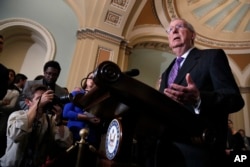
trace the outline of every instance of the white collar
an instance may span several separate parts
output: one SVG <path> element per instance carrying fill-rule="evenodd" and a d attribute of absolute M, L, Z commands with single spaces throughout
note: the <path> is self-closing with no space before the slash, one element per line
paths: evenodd
<path fill-rule="evenodd" d="M 184 53 L 181 57 L 185 59 L 186 59 L 188 55 L 190 52 L 194 47 L 191 48 Z"/>
<path fill-rule="evenodd" d="M 182 65 L 186 59 L 192 49 L 194 49 L 194 47 L 191 48 L 184 53 L 181 57 L 184 58 L 180 65 L 181 67 Z"/>

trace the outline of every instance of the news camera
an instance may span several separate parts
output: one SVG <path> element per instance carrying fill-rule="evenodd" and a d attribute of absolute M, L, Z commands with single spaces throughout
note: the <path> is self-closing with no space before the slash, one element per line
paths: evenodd
<path fill-rule="evenodd" d="M 45 110 L 43 110 L 47 113 L 51 113 L 50 114 L 54 113 L 51 111 L 54 109 L 54 105 L 58 105 L 62 107 L 63 105 L 67 103 L 72 102 L 73 98 L 73 96 L 70 92 L 69 94 L 61 96 L 58 96 L 54 95 L 54 97 L 52 101 L 53 102 L 48 103 L 45 107 Z"/>

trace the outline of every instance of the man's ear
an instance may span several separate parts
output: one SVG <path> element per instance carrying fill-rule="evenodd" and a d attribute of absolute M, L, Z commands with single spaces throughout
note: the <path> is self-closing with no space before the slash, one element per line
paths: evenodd
<path fill-rule="evenodd" d="M 193 33 L 192 38 L 194 40 L 196 36 L 196 33 Z"/>
<path fill-rule="evenodd" d="M 29 106 L 30 106 L 30 102 L 32 102 L 28 99 L 25 99 L 25 104 Z"/>

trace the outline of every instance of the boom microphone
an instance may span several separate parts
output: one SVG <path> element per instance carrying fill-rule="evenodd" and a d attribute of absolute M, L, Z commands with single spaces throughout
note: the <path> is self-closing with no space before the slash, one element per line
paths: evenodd
<path fill-rule="evenodd" d="M 131 70 L 123 72 L 125 74 L 132 77 L 137 76 L 138 76 L 140 72 L 139 71 L 138 69 L 131 69 Z"/>

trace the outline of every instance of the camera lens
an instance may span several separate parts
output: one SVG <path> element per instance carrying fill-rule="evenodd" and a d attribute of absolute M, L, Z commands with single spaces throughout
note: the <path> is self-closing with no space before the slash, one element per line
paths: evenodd
<path fill-rule="evenodd" d="M 59 98 L 61 103 L 63 103 L 63 104 L 71 102 L 73 100 L 73 96 L 70 92 L 68 95 L 60 96 Z"/>

